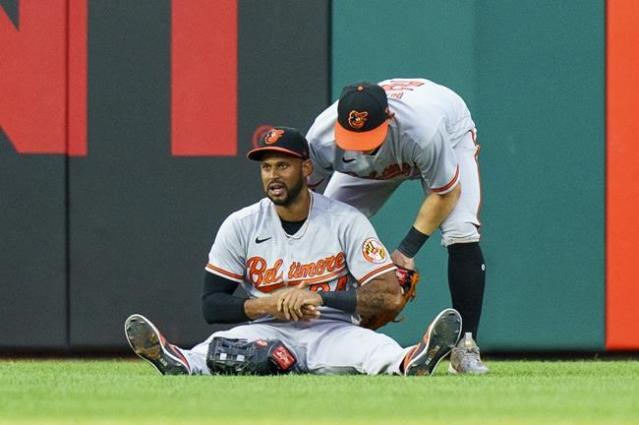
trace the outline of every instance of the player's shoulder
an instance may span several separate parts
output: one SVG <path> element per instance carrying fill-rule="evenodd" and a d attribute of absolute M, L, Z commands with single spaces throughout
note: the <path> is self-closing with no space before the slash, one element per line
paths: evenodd
<path fill-rule="evenodd" d="M 339 102 L 335 101 L 320 113 L 314 120 L 313 125 L 319 125 L 327 123 L 334 123 L 337 118 L 337 106 Z"/>
<path fill-rule="evenodd" d="M 365 217 L 359 210 L 352 206 L 343 202 L 324 196 L 324 195 L 313 192 L 313 196 L 314 208 L 321 214 L 327 217 L 338 217 L 342 219 L 346 218 Z"/>
<path fill-rule="evenodd" d="M 337 102 L 335 102 L 324 110 L 316 117 L 306 135 L 308 142 L 315 145 L 320 144 L 332 144 L 333 140 L 334 128 L 337 118 Z"/>
<path fill-rule="evenodd" d="M 270 207 L 271 203 L 268 198 L 264 198 L 250 205 L 242 208 L 230 214 L 225 221 L 225 224 L 236 225 L 241 225 L 245 223 L 258 220 L 260 216 L 267 213 Z"/>

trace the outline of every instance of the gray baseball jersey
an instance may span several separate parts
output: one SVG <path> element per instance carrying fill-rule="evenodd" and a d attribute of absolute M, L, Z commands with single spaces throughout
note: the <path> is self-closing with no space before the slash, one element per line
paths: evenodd
<path fill-rule="evenodd" d="M 395 268 L 386 249 L 379 240 L 370 222 L 353 207 L 311 192 L 311 205 L 308 219 L 295 235 L 289 235 L 285 233 L 274 205 L 268 198 L 234 213 L 227 218 L 220 228 L 210 251 L 207 271 L 240 283 L 251 298 L 266 296 L 276 290 L 289 286 L 305 287 L 312 291 L 334 291 L 347 290 L 365 284 L 374 278 Z M 358 323 L 360 318 L 332 308 L 320 307 L 321 319 L 333 319 Z M 270 316 L 258 320 L 259 322 L 272 321 Z"/>
<path fill-rule="evenodd" d="M 337 117 L 337 101 L 316 118 L 307 135 L 311 156 L 315 166 L 314 174 L 309 178 L 309 186 L 315 187 L 325 182 L 334 171 L 365 179 L 388 180 L 422 179 L 429 190 L 443 194 L 453 189 L 459 178 L 458 160 L 453 149 L 463 136 L 474 129 L 475 125 L 464 100 L 452 90 L 428 80 L 419 78 L 395 78 L 378 83 L 387 93 L 390 111 L 395 114 L 396 119 L 391 120 L 387 138 L 378 150 L 372 154 L 352 151 L 343 151 L 334 143 L 334 127 Z"/>

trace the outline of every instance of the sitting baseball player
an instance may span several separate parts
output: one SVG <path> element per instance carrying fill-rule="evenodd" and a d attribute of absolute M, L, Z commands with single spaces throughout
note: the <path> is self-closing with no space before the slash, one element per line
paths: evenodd
<path fill-rule="evenodd" d="M 202 305 L 205 318 L 209 323 L 238 323 L 232 329 L 213 333 L 208 339 L 189 350 L 168 343 L 156 327 L 142 315 L 134 314 L 125 321 L 125 332 L 129 343 L 136 354 L 153 365 L 161 374 L 277 374 L 281 373 L 430 375 L 459 340 L 462 324 L 461 315 L 455 309 L 446 309 L 437 315 L 416 345 L 404 349 L 390 337 L 358 325 L 362 320 L 379 325 L 392 320 L 414 293 L 415 276 L 397 269 L 368 220 L 355 208 L 310 191 L 305 181 L 313 171 L 307 140 L 293 128 L 276 127 L 265 134 L 247 157 L 260 163 L 261 179 L 266 198 L 229 216 L 221 226 L 210 251 L 206 270 Z M 248 300 L 232 295 L 239 284 L 249 294 Z"/>

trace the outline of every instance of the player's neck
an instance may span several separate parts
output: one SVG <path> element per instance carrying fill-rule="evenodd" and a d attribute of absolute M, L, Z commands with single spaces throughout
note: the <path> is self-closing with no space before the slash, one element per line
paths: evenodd
<path fill-rule="evenodd" d="M 311 195 L 307 188 L 303 188 L 300 192 L 296 199 L 288 205 L 285 206 L 281 205 L 276 205 L 276 210 L 280 218 L 285 221 L 302 221 L 308 216 L 310 208 Z"/>

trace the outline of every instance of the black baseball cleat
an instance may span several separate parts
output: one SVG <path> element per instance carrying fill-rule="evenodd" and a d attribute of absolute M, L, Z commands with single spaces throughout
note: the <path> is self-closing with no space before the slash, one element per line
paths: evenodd
<path fill-rule="evenodd" d="M 436 316 L 427 329 L 421 341 L 410 351 L 406 355 L 402 363 L 404 375 L 432 375 L 440 361 L 449 353 L 456 344 L 461 334 L 462 322 L 461 315 L 454 309 L 450 308 L 444 310 Z"/>
<path fill-rule="evenodd" d="M 180 350 L 172 344 L 168 343 L 151 321 L 139 314 L 135 314 L 128 317 L 125 322 L 125 333 L 130 346 L 137 355 L 151 364 L 163 375 L 191 375 L 191 369 L 187 360 Z"/>

